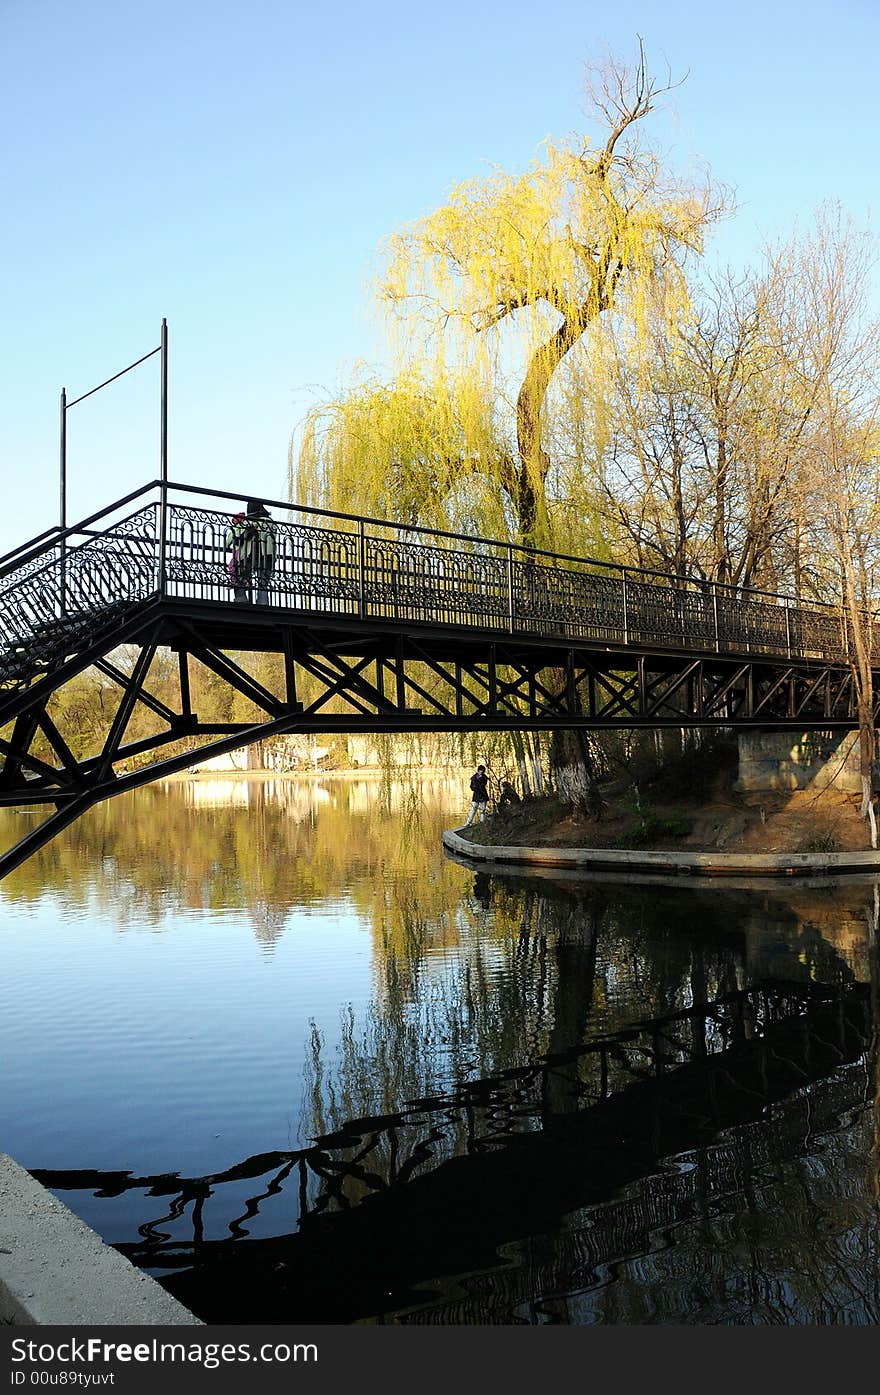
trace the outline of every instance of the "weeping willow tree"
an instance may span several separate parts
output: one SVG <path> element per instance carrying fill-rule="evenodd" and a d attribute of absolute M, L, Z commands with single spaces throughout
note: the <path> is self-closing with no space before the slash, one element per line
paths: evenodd
<path fill-rule="evenodd" d="M 568 399 L 553 386 L 572 351 L 589 355 L 591 329 L 610 311 L 626 322 L 635 353 L 659 284 L 670 320 L 687 315 L 686 253 L 700 250 L 705 227 L 716 211 L 708 184 L 675 179 L 641 140 L 642 125 L 668 88 L 650 76 L 641 43 L 633 68 L 611 62 L 591 77 L 588 94 L 599 136 L 546 144 L 524 174 L 499 170 L 456 187 L 442 206 L 389 238 L 377 288 L 395 371 L 389 382 L 362 373 L 346 392 L 314 408 L 291 447 L 289 486 L 293 499 L 393 517 L 399 521 L 486 533 L 541 547 L 580 547 L 600 530 L 577 522 L 598 512 L 589 496 L 567 497 L 567 475 L 554 455 L 555 417 Z M 563 756 L 564 739 L 556 739 L 553 764 L 571 769 L 567 796 L 577 800 L 589 754 L 581 733 L 575 748 Z M 596 355 L 592 366 L 600 373 L 604 357 Z"/>
<path fill-rule="evenodd" d="M 458 531 L 507 531 L 510 520 L 505 518 L 503 481 L 505 452 L 494 405 L 480 382 L 437 370 L 430 385 L 418 367 L 402 364 L 394 383 L 387 384 L 365 371 L 343 396 L 314 408 L 305 421 L 297 457 L 291 453 L 290 495 L 300 503 L 312 503 L 392 518 L 403 525 L 448 526 Z"/>
<path fill-rule="evenodd" d="M 601 137 L 546 145 L 523 175 L 496 171 L 456 187 L 445 204 L 390 238 L 378 284 L 379 304 L 386 314 L 395 373 L 388 384 L 363 375 L 347 392 L 311 411 L 290 455 L 290 486 L 297 499 L 390 513 L 402 519 L 460 525 L 475 516 L 527 544 L 553 546 L 555 508 L 568 502 L 554 494 L 551 389 L 561 364 L 603 314 L 617 309 L 637 330 L 661 275 L 670 314 L 684 313 L 688 301 L 681 256 L 689 249 L 698 250 L 713 210 L 708 186 L 674 180 L 640 140 L 641 125 L 665 90 L 649 74 L 642 46 L 633 69 L 611 63 L 590 82 L 590 99 Z"/>

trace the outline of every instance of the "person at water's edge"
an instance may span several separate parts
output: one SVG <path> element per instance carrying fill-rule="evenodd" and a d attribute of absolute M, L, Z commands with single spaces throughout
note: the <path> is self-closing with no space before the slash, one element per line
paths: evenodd
<path fill-rule="evenodd" d="M 469 826 L 474 820 L 478 812 L 480 821 L 484 820 L 489 797 L 488 792 L 488 779 L 485 765 L 480 765 L 470 780 L 470 787 L 472 794 L 472 802 L 470 812 L 465 826 Z"/>

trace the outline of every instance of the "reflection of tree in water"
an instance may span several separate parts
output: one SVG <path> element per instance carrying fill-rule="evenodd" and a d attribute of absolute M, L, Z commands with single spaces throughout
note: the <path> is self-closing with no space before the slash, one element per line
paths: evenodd
<path fill-rule="evenodd" d="M 401 779 L 381 781 L 206 781 L 149 787 L 95 807 L 4 881 L 3 897 L 31 904 L 58 891 L 70 913 L 98 911 L 123 928 L 128 924 L 160 925 L 179 915 L 202 911 L 237 910 L 252 916 L 259 936 L 277 939 L 289 914 L 300 906 L 345 899 L 368 924 L 382 926 L 382 936 L 392 940 L 399 929 L 389 912 L 395 891 L 417 883 L 439 917 L 458 902 L 460 876 L 437 876 L 439 835 L 460 798 L 458 785 Z M 17 810 L 0 809 L 0 833 L 10 844 L 23 834 L 30 820 Z"/>
<path fill-rule="evenodd" d="M 271 954 L 284 933 L 287 923 L 287 914 L 280 907 L 265 902 L 251 906 L 250 917 L 255 937 L 265 954 Z"/>
<path fill-rule="evenodd" d="M 871 896 L 865 907 L 866 936 L 870 970 L 870 989 L 872 1010 L 873 1036 L 869 1059 L 874 1058 L 874 1080 L 869 1180 L 870 1191 L 876 1206 L 880 1207 L 880 884 L 875 882 Z"/>
<path fill-rule="evenodd" d="M 875 1251 L 876 1203 L 866 1199 L 864 1172 L 873 1078 L 863 1055 L 870 1036 L 866 988 L 825 989 L 792 986 L 737 992 L 704 1008 L 680 1012 L 583 1049 L 595 1058 L 628 1051 L 633 1071 L 579 1112 L 547 1116 L 549 1064 L 497 1076 L 496 1106 L 480 1110 L 488 1081 L 387 1116 L 352 1119 L 300 1159 L 300 1196 L 305 1224 L 286 1242 L 211 1253 L 221 1269 L 212 1280 L 204 1253 L 200 1265 L 214 1294 L 227 1294 L 232 1283 L 266 1284 L 274 1320 L 287 1320 L 305 1295 L 319 1321 L 343 1304 L 349 1317 L 390 1309 L 413 1321 L 822 1321 L 842 1312 L 868 1322 L 877 1315 L 876 1286 L 862 1280 L 860 1264 Z M 502 1090 L 513 1104 L 525 1080 L 544 1076 L 540 1132 L 518 1129 L 515 1109 L 499 1135 L 492 1126 Z M 453 1118 L 480 1115 L 470 1153 L 451 1172 L 440 1165 L 449 1154 Z M 707 1061 L 690 1047 L 682 1026 L 697 1019 L 728 1025 Z M 678 1064 L 656 1057 L 646 1074 L 642 1046 L 679 1040 L 684 1048 Z M 280 1161 L 280 1155 L 265 1155 L 239 1171 L 251 1178 Z M 758 1037 L 743 1032 L 742 1002 L 752 1002 Z M 136 1249 L 141 1262 L 158 1263 L 155 1243 Z M 283 1185 L 294 1160 L 292 1155 L 276 1181 Z M 291 1272 L 280 1288 L 274 1268 Z"/>
<path fill-rule="evenodd" d="M 450 1093 L 458 1082 L 487 1079 L 566 1052 L 632 1022 L 706 1002 L 766 975 L 847 984 L 853 972 L 834 930 L 842 915 L 865 919 L 864 891 L 749 895 L 719 888 L 642 887 L 476 876 L 440 862 L 437 837 L 459 789 L 422 796 L 414 789 L 335 785 L 319 803 L 291 784 L 291 799 L 257 783 L 244 805 L 192 808 L 182 791 L 143 790 L 134 800 L 105 804 L 6 881 L 4 895 L 32 901 L 63 886 L 66 905 L 105 905 L 117 923 L 159 922 L 173 910 L 240 907 L 267 948 L 277 942 L 296 906 L 335 900 L 352 907 L 373 934 L 374 1004 L 362 1014 L 344 1012 L 337 1044 L 313 1030 L 307 1064 L 304 1133 L 321 1136 L 358 1117 L 394 1114 L 405 1101 Z M 830 1106 L 825 1137 L 812 1089 L 807 1110 L 791 1124 L 800 1151 L 768 1166 L 764 1132 L 733 1158 L 705 1148 L 695 1152 L 680 1176 L 655 1178 L 631 1196 L 633 1247 L 613 1254 L 614 1273 L 588 1274 L 595 1216 L 574 1218 L 553 1238 L 532 1237 L 519 1251 L 524 1266 L 566 1264 L 513 1320 L 654 1321 L 674 1310 L 712 1321 L 726 1284 L 736 1303 L 766 1315 L 830 1313 L 818 1285 L 828 1283 L 827 1305 L 876 1310 L 875 1269 L 876 1213 L 866 1208 L 865 1166 L 875 1207 L 880 1140 L 880 1110 L 839 1132 Z M 547 1126 L 574 1109 L 599 1067 L 588 1053 L 541 1074 L 535 1112 L 515 1121 L 524 1130 Z M 466 1147 L 464 1111 L 440 1106 L 433 1164 Z M 676 1226 L 674 1253 L 654 1252 L 664 1241 L 652 1224 Z M 876 906 L 868 909 L 876 999 Z M 512 1312 L 519 1300 L 498 1290 L 498 1311 Z M 731 1279 L 731 1265 L 740 1259 L 747 1277 Z M 867 1098 L 874 1097 L 876 1049 Z"/>
<path fill-rule="evenodd" d="M 392 1114 L 407 1102 L 454 1091 L 456 1086 L 573 1051 L 595 1036 L 618 1030 L 641 1018 L 660 1016 L 743 989 L 747 976 L 746 932 L 750 917 L 771 915 L 766 898 L 651 887 L 626 888 L 538 880 L 483 877 L 442 925 L 432 916 L 418 885 L 404 888 L 383 926 L 376 961 L 376 1000 L 361 1017 L 349 1009 L 342 1017 L 338 1041 L 329 1043 L 314 1029 L 306 1072 L 303 1134 L 314 1137 L 341 1128 L 348 1119 Z M 853 979 L 849 968 L 813 925 L 803 925 L 781 899 L 771 912 L 789 937 L 789 958 L 775 957 L 778 976 L 845 984 Z M 543 1117 L 578 1109 L 585 1090 L 595 1086 L 596 1057 L 588 1054 L 562 1063 L 543 1077 Z M 445 1138 L 434 1142 L 446 1156 L 463 1148 L 463 1126 L 450 1119 Z M 713 1043 L 694 1039 L 693 1045 L 707 1051 Z"/>
<path fill-rule="evenodd" d="M 459 783 L 391 778 L 389 771 L 381 781 L 207 781 L 150 787 L 94 808 L 4 881 L 3 897 L 33 903 L 58 891 L 71 913 L 103 912 L 118 926 L 168 923 L 179 913 L 236 910 L 252 918 L 256 934 L 268 945 L 277 941 L 289 918 L 300 906 L 343 901 L 372 929 L 377 990 L 382 994 L 387 976 L 394 992 L 417 992 L 422 966 L 471 933 L 504 939 L 514 922 L 518 931 L 530 911 L 517 903 L 525 880 L 492 880 L 491 902 L 487 907 L 486 878 L 477 877 L 477 893 L 462 906 L 463 871 L 439 858 L 439 834 L 461 802 Z M 840 891 L 745 899 L 715 887 L 710 890 L 608 889 L 611 920 L 635 921 L 644 937 L 667 936 L 668 962 L 635 963 L 628 975 L 632 991 L 649 1002 L 669 996 L 686 971 L 687 943 L 683 935 L 669 937 L 669 922 L 680 919 L 729 944 L 742 936 L 744 925 L 776 924 L 783 949 L 800 933 L 804 958 L 820 979 L 831 971 L 827 941 L 841 915 Z M 0 835 L 14 842 L 28 822 L 18 810 L 0 809 Z M 599 955 L 597 995 L 615 997 L 614 985 L 604 985 Z M 848 915 L 865 923 L 853 891 Z M 808 943 L 804 928 L 814 920 L 816 926 Z M 622 980 L 628 973 L 619 961 L 614 972 Z M 638 936 L 626 929 L 631 948 Z"/>
<path fill-rule="evenodd" d="M 412 887 L 396 904 L 395 933 L 382 939 L 377 964 L 377 1000 L 360 1021 L 349 1011 L 343 1017 L 338 1044 L 329 1052 L 321 1035 L 313 1035 L 307 1094 L 313 1114 L 304 1131 L 313 1136 L 339 1127 L 345 1118 L 393 1111 L 403 1102 L 580 1046 L 592 1032 L 612 1030 L 640 1017 L 672 1011 L 740 986 L 742 954 L 729 932 L 718 941 L 711 929 L 696 940 L 686 921 L 669 916 L 648 898 L 634 900 L 604 887 L 492 880 L 490 913 L 485 910 L 485 887 L 458 905 L 455 930 L 440 928 Z M 561 1109 L 567 1086 L 561 1076 L 554 1079 Z M 455 954 L 442 953 L 446 940 L 455 944 Z"/>
<path fill-rule="evenodd" d="M 361 1116 L 392 1114 L 405 1102 L 445 1093 L 460 1083 L 529 1064 L 564 1041 L 579 1044 L 593 995 L 591 968 L 604 899 L 589 888 L 563 898 L 530 888 L 521 895 L 501 891 L 492 897 L 492 918 L 488 924 L 483 901 L 468 897 L 458 906 L 456 933 L 437 935 L 437 926 L 420 905 L 402 897 L 398 932 L 382 944 L 378 998 L 359 1021 L 350 1008 L 342 1015 L 339 1040 L 329 1053 L 323 1037 L 313 1025 L 304 1094 L 311 1107 L 303 1132 L 313 1137 L 328 1133 Z M 464 1124 L 451 1113 L 441 1152 L 449 1156 L 463 1147 Z M 444 939 L 455 941 L 456 954 L 443 954 Z"/>

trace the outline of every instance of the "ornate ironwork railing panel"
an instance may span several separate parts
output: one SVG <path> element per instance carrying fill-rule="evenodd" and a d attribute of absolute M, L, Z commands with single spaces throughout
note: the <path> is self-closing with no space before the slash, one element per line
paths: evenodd
<path fill-rule="evenodd" d="M 590 569 L 587 564 L 581 569 L 569 563 L 555 566 L 543 560 L 527 558 L 515 553 L 511 562 L 512 592 L 511 610 L 515 629 L 611 643 L 625 642 L 625 613 L 621 577 Z"/>
<path fill-rule="evenodd" d="M 710 587 L 676 579 L 659 577 L 644 581 L 627 572 L 625 580 L 628 641 L 642 644 L 658 642 L 669 648 L 715 648 L 717 610 Z"/>
<path fill-rule="evenodd" d="M 159 580 L 155 505 L 151 504 L 116 524 L 112 530 L 95 535 L 74 546 L 55 544 L 4 579 L 0 599 L 0 682 L 17 681 L 76 648 L 100 619 L 117 613 L 120 608 L 157 592 Z"/>
<path fill-rule="evenodd" d="M 503 558 L 490 552 L 480 553 L 419 543 L 377 538 L 367 535 L 364 541 L 364 598 L 366 614 L 416 622 L 448 624 L 479 628 L 508 628 L 507 567 Z"/>
<path fill-rule="evenodd" d="M 467 548 L 451 535 L 426 534 L 413 541 L 394 526 L 350 519 L 335 526 L 273 519 L 274 563 L 266 587 L 270 602 L 298 610 L 559 637 L 590 642 L 846 661 L 846 645 L 840 610 L 831 606 L 794 606 L 786 599 L 683 578 L 567 558 L 555 559 L 501 543 L 480 540 Z M 170 505 L 164 577 L 169 595 L 230 602 L 233 590 L 228 568 L 232 544 L 229 513 Z"/>
<path fill-rule="evenodd" d="M 834 661 L 847 654 L 848 646 L 846 632 L 846 623 L 842 612 L 830 608 L 813 611 L 791 606 L 789 613 L 792 653 L 802 657 Z M 873 627 L 875 652 L 880 650 L 880 627 L 876 623 Z"/>
<path fill-rule="evenodd" d="M 266 589 L 273 599 L 294 609 L 358 614 L 361 582 L 357 533 L 306 524 L 272 521 L 273 565 Z M 227 601 L 233 598 L 233 582 L 228 568 L 233 546 L 230 515 L 211 510 L 174 506 L 169 509 L 165 572 L 167 594 L 177 597 Z"/>
<path fill-rule="evenodd" d="M 786 610 L 784 606 L 757 599 L 739 599 L 723 591 L 718 599 L 719 632 L 722 637 L 723 647 L 751 653 L 787 655 L 790 649 L 786 621 Z"/>

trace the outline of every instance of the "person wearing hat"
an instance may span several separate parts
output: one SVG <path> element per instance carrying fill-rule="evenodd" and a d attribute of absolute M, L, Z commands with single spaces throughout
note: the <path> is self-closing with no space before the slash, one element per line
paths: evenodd
<path fill-rule="evenodd" d="M 261 501 L 249 500 L 246 509 L 247 533 L 243 543 L 244 562 L 249 563 L 255 591 L 253 599 L 256 604 L 269 605 L 268 587 L 275 563 L 275 531 L 272 517 Z"/>

